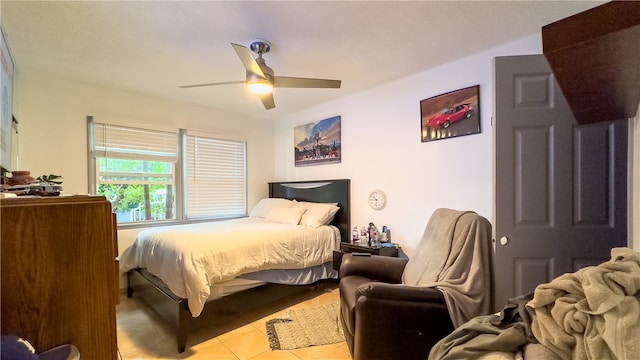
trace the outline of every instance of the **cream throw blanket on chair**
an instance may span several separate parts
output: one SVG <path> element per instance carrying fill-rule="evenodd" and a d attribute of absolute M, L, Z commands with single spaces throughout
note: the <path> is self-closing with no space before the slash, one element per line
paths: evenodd
<path fill-rule="evenodd" d="M 411 286 L 428 287 L 435 287 L 443 292 L 452 321 L 456 328 L 476 316 L 489 314 L 491 310 L 491 285 L 490 280 L 491 268 L 489 250 L 491 238 L 491 225 L 488 220 L 470 211 L 462 211 L 440 208 L 435 211 L 430 219 L 414 256 L 411 257 L 405 268 L 403 275 L 403 284 Z"/>
<path fill-rule="evenodd" d="M 574 273 L 563 274 L 549 283 L 538 286 L 535 290 L 534 297 L 527 305 L 535 315 L 532 322 L 532 331 L 541 344 L 550 349 L 563 359 L 616 360 L 640 360 L 640 253 L 628 248 L 614 248 L 611 252 L 611 260 L 596 266 L 585 267 Z"/>

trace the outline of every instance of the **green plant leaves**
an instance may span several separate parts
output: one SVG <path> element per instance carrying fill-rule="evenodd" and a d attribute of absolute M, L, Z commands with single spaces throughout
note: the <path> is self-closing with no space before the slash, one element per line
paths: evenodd
<path fill-rule="evenodd" d="M 47 183 L 50 185 L 59 185 L 63 183 L 61 180 L 64 177 L 57 175 L 51 174 L 49 175 L 43 175 L 37 178 L 38 181 Z"/>

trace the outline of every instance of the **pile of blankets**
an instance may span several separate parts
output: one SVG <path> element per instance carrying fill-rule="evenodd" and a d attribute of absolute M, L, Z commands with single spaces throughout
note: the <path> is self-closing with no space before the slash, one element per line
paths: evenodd
<path fill-rule="evenodd" d="M 614 248 L 611 252 L 611 259 L 597 266 L 585 267 L 575 272 L 562 275 L 548 283 L 539 285 L 533 293 L 509 300 L 507 306 L 497 314 L 476 317 L 459 327 L 433 347 L 428 360 L 467 359 L 551 359 L 640 360 L 640 253 L 628 248 Z"/>

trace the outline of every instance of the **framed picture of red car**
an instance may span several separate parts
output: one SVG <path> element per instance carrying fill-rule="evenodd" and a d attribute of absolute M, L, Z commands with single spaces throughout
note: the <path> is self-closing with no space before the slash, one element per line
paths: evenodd
<path fill-rule="evenodd" d="M 427 142 L 455 137 L 480 133 L 479 85 L 476 85 L 425 99 L 420 101 L 421 117 L 421 138 L 422 142 Z"/>

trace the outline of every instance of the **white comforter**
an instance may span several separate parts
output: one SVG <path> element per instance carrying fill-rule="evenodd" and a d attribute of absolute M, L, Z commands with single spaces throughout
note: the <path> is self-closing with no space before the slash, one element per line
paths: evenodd
<path fill-rule="evenodd" d="M 300 225 L 292 225 L 265 222 L 263 218 L 253 218 L 250 217 L 226 221 L 162 227 L 145 230 L 140 233 L 132 246 L 126 249 L 120 257 L 121 271 L 126 272 L 136 268 L 144 268 L 164 281 L 171 291 L 178 296 L 188 299 L 189 308 L 194 318 L 200 314 L 210 293 L 210 285 L 235 278 L 240 275 L 262 270 L 279 269 L 297 269 L 319 265 L 332 260 L 332 252 L 340 240 L 337 228 L 330 226 L 323 226 L 316 228 Z"/>

